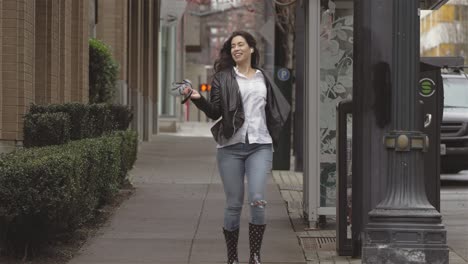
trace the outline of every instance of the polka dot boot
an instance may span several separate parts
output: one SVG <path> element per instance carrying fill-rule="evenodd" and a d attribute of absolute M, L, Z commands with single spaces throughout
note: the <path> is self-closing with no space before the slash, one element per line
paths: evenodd
<path fill-rule="evenodd" d="M 223 229 L 223 231 L 226 243 L 227 249 L 227 255 L 228 259 L 227 264 L 238 264 L 238 250 L 237 250 L 239 234 L 239 229 L 232 231 L 230 231 Z"/>
<path fill-rule="evenodd" d="M 249 233 L 250 251 L 250 255 L 249 264 L 261 264 L 260 253 L 261 246 L 262 244 L 263 236 L 266 225 L 257 225 L 249 223 Z"/>

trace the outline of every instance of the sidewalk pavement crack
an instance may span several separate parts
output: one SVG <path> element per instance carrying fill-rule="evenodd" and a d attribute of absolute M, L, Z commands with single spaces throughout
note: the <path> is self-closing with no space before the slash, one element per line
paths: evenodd
<path fill-rule="evenodd" d="M 190 264 L 191 262 L 192 253 L 193 247 L 201 222 L 202 217 L 204 210 L 207 197 L 210 190 L 210 188 L 213 182 L 213 180 L 215 173 L 216 165 L 215 165 L 212 171 L 209 183 L 206 189 L 206 190 L 201 207 L 200 212 L 197 223 L 196 228 L 191 241 L 188 258 L 187 263 Z"/>

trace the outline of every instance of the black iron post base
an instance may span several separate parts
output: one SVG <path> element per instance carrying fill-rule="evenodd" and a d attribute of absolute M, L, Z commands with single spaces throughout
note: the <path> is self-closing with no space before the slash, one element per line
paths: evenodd
<path fill-rule="evenodd" d="M 413 223 L 404 221 L 406 223 L 382 222 L 368 224 L 364 235 L 366 236 L 365 243 L 362 250 L 362 264 L 421 264 L 425 263 L 442 264 L 448 263 L 449 250 L 446 243 L 446 231 L 443 224 L 429 223 Z"/>

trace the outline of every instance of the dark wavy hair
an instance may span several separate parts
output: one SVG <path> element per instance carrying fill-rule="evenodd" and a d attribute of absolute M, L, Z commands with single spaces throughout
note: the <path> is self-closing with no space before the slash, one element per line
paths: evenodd
<path fill-rule="evenodd" d="M 231 42 L 234 37 L 238 36 L 242 36 L 246 41 L 249 47 L 254 49 L 251 59 L 251 67 L 256 69 L 260 58 L 258 50 L 256 46 L 256 41 L 254 37 L 249 33 L 245 31 L 234 31 L 231 35 L 224 43 L 222 48 L 220 51 L 218 59 L 215 60 L 214 67 L 215 73 L 216 73 L 236 65 L 232 57 L 231 52 Z"/>

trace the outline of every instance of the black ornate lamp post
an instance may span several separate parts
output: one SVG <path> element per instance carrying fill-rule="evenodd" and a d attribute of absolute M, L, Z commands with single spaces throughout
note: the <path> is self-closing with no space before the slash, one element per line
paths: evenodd
<path fill-rule="evenodd" d="M 448 248 L 446 242 L 446 231 L 441 219 L 441 215 L 428 201 L 425 190 L 423 170 L 423 154 L 429 143 L 427 137 L 422 133 L 423 121 L 421 110 L 417 102 L 417 90 L 419 71 L 419 0 L 359 0 L 363 2 L 369 1 L 368 7 L 377 8 L 384 8 L 387 13 L 387 23 L 392 23 L 392 31 L 387 33 L 392 34 L 389 55 L 384 61 L 388 75 L 390 92 L 385 94 L 389 95 L 388 124 L 389 129 L 383 140 L 384 147 L 387 151 L 387 190 L 384 198 L 369 214 L 369 221 L 365 228 L 362 255 L 362 263 L 448 263 Z M 373 25 L 369 25 L 370 29 L 371 34 Z"/>

